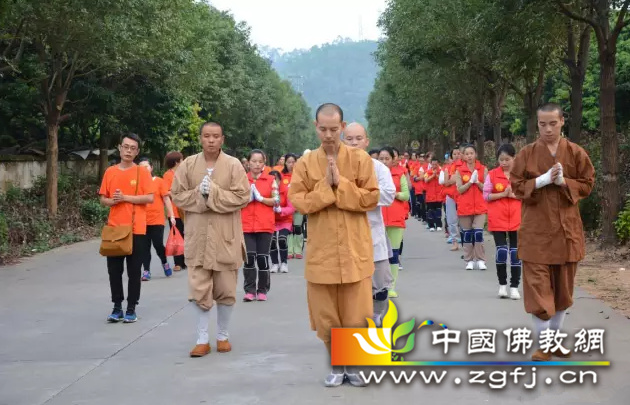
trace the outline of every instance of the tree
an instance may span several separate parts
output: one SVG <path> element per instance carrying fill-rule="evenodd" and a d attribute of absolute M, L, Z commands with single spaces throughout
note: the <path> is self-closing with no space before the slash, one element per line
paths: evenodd
<path fill-rule="evenodd" d="M 619 170 L 619 142 L 617 134 L 615 107 L 615 81 L 617 46 L 617 41 L 621 32 L 630 22 L 627 13 L 630 0 L 595 0 L 591 1 L 581 0 L 568 1 L 564 0 L 555 0 L 561 12 L 569 18 L 587 24 L 591 26 L 597 40 L 600 68 L 600 126 L 602 150 L 602 180 L 604 184 L 602 188 L 602 243 L 609 245 L 614 243 L 617 238 L 613 222 L 615 221 L 622 204 L 618 174 Z"/>

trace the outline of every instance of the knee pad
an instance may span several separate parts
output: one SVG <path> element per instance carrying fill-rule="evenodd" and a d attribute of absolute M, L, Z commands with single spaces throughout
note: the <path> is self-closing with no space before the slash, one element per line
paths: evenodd
<path fill-rule="evenodd" d="M 247 252 L 246 259 L 246 261 L 244 267 L 249 268 L 253 268 L 255 267 L 256 257 L 256 253 L 251 252 Z"/>
<path fill-rule="evenodd" d="M 285 250 L 288 248 L 287 237 L 282 235 L 281 234 L 278 238 L 278 243 L 279 249 L 284 250 Z"/>
<path fill-rule="evenodd" d="M 474 239 L 475 243 L 482 243 L 484 242 L 483 233 L 483 229 L 474 229 Z"/>
<path fill-rule="evenodd" d="M 293 234 L 296 235 L 301 235 L 302 233 L 302 227 L 300 226 L 294 225 L 293 228 Z"/>
<path fill-rule="evenodd" d="M 508 250 L 507 246 L 497 246 L 496 249 L 496 263 L 499 264 L 506 264 L 507 262 L 508 254 Z"/>
<path fill-rule="evenodd" d="M 474 231 L 472 230 L 463 230 L 462 233 L 463 233 L 462 242 L 465 243 L 473 243 L 474 233 Z"/>
<path fill-rule="evenodd" d="M 389 258 L 389 263 L 392 264 L 399 264 L 399 253 L 398 249 L 392 249 L 393 254 L 391 258 Z"/>
<path fill-rule="evenodd" d="M 386 301 L 388 298 L 388 291 L 386 290 L 382 290 L 373 295 L 373 300 L 378 301 Z"/>
<path fill-rule="evenodd" d="M 517 267 L 521 267 L 522 264 L 520 259 L 518 257 L 518 249 L 516 248 L 510 248 L 510 262 L 511 266 Z"/>
<path fill-rule="evenodd" d="M 259 271 L 260 270 L 267 270 L 271 267 L 269 265 L 269 261 L 270 257 L 267 255 L 257 255 L 256 259 Z"/>

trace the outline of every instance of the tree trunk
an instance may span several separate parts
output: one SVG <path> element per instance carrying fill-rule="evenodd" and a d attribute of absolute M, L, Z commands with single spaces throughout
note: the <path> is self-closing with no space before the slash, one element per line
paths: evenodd
<path fill-rule="evenodd" d="M 470 122 L 468 122 L 465 129 L 464 139 L 466 143 L 470 143 L 471 141 L 472 123 Z"/>
<path fill-rule="evenodd" d="M 615 114 L 615 75 L 616 51 L 602 50 L 600 54 L 600 122 L 602 157 L 602 177 L 603 181 L 601 198 L 602 210 L 602 241 L 606 246 L 616 243 L 617 237 L 613 222 L 617 217 L 621 203 L 618 175 L 618 158 L 619 150 Z"/>
<path fill-rule="evenodd" d="M 478 124 L 476 136 L 476 144 L 478 159 L 479 161 L 483 162 L 484 158 L 484 153 L 485 133 L 484 128 L 485 130 L 485 121 L 484 108 L 482 103 L 479 107 L 477 114 L 478 115 L 477 122 Z"/>
<path fill-rule="evenodd" d="M 583 101 L 582 97 L 583 93 L 584 75 L 582 75 L 571 73 L 571 88 L 570 92 L 571 114 L 571 118 L 569 128 L 569 138 L 572 142 L 579 143 L 581 139 L 582 122 L 583 112 Z"/>
<path fill-rule="evenodd" d="M 527 143 L 531 143 L 535 141 L 536 140 L 537 130 L 537 120 L 536 109 L 531 109 L 534 111 L 528 111 L 527 126 L 527 133 L 526 135 Z"/>
<path fill-rule="evenodd" d="M 59 128 L 58 119 L 53 117 L 47 125 L 46 167 L 46 199 L 47 209 L 50 217 L 56 217 L 58 210 L 58 132 Z"/>
<path fill-rule="evenodd" d="M 102 180 L 105 172 L 108 167 L 109 156 L 108 155 L 108 138 L 105 133 L 106 129 L 102 126 L 100 130 L 99 149 L 99 182 Z"/>
<path fill-rule="evenodd" d="M 492 109 L 493 133 L 493 137 L 495 145 L 495 149 L 498 149 L 502 143 L 501 128 L 501 121 L 502 111 L 500 106 L 499 95 L 496 91 L 493 95 Z"/>

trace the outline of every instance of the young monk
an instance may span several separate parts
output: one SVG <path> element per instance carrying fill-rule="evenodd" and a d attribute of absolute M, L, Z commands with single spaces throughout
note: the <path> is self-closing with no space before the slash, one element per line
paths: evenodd
<path fill-rule="evenodd" d="M 120 164 L 108 168 L 105 172 L 99 193 L 101 204 L 110 208 L 107 222 L 108 226 L 132 226 L 133 240 L 132 255 L 116 257 L 107 257 L 107 263 L 112 301 L 114 305 L 114 309 L 107 319 L 111 323 L 122 321 L 126 323 L 137 322 L 136 307 L 139 302 L 141 287 L 141 276 L 142 264 L 147 253 L 146 224 L 146 205 L 153 202 L 154 185 L 150 174 L 147 169 L 136 165 L 134 161 L 138 154 L 141 146 L 140 137 L 135 134 L 127 134 L 121 138 L 119 149 L 121 160 Z M 122 277 L 125 269 L 125 261 L 127 266 L 128 284 L 127 309 L 123 315 L 122 303 L 124 299 L 123 281 Z"/>
<path fill-rule="evenodd" d="M 521 204 L 512 191 L 510 179 L 516 152 L 514 147 L 510 144 L 502 144 L 497 151 L 497 158 L 499 166 L 489 172 L 484 185 L 484 197 L 488 203 L 488 229 L 493 235 L 497 252 L 495 257 L 497 274 L 499 281 L 499 298 L 508 298 L 507 281 L 507 269 L 508 251 L 510 260 L 511 272 L 509 298 L 516 300 L 521 298 L 518 290 L 521 273 L 521 263 L 518 257 L 517 240 L 517 234 L 521 221 Z"/>
<path fill-rule="evenodd" d="M 439 174 L 441 170 L 437 158 L 433 157 L 431 161 L 431 164 L 424 176 L 426 194 L 427 212 L 427 220 L 430 232 L 441 231 L 442 221 L 442 187 L 439 182 Z"/>
<path fill-rule="evenodd" d="M 392 285 L 393 278 L 391 272 L 389 260 L 391 248 L 388 241 L 381 207 L 388 207 L 395 201 L 396 189 L 389 168 L 378 160 L 373 159 L 374 168 L 378 182 L 380 193 L 378 206 L 367 214 L 370 225 L 374 255 L 374 263 L 375 269 L 372 279 L 373 319 L 378 328 L 382 324 L 382 319 L 386 313 L 388 305 L 388 292 Z M 366 150 L 369 145 L 369 139 L 365 129 L 361 124 L 353 123 L 348 125 L 344 132 L 343 140 L 346 145 Z"/>
<path fill-rule="evenodd" d="M 457 212 L 463 234 L 462 243 L 464 250 L 464 259 L 467 263 L 466 270 L 473 270 L 476 262 L 479 270 L 486 270 L 484 242 L 483 234 L 487 210 L 487 204 L 483 197 L 483 187 L 487 172 L 487 168 L 478 161 L 476 149 L 473 145 L 467 145 L 464 150 L 463 164 L 458 167 L 455 177 L 459 196 L 457 202 Z"/>
<path fill-rule="evenodd" d="M 329 354 L 331 349 L 331 327 L 367 327 L 366 318 L 372 318 L 372 275 L 375 267 L 372 261 L 364 259 L 373 255 L 373 250 L 367 213 L 378 206 L 379 190 L 372 159 L 362 150 L 345 146 L 339 139 L 346 126 L 341 108 L 333 104 L 324 104 L 317 109 L 315 123 L 316 131 L 321 142 L 320 148 L 300 158 L 295 166 L 289 193 L 289 200 L 300 213 L 309 215 L 309 247 L 306 258 L 305 275 L 307 282 L 307 298 L 312 329 L 325 344 Z M 344 376 L 354 386 L 366 386 L 365 381 L 354 368 L 335 367 L 325 380 L 326 386 L 338 386 L 344 383 Z"/>
<path fill-rule="evenodd" d="M 548 103 L 539 108 L 537 112 L 539 139 L 523 148 L 516 156 L 510 179 L 514 193 L 522 202 L 522 220 L 518 237 L 518 254 L 523 263 L 523 294 L 526 313 L 532 314 L 537 337 L 545 329 L 558 330 L 562 328 L 566 311 L 573 303 L 574 280 L 578 264 L 585 256 L 585 239 L 578 205 L 579 201 L 591 193 L 594 183 L 594 167 L 584 149 L 562 137 L 561 132 L 564 122 L 563 111 L 558 104 Z M 556 351 L 550 354 L 538 349 L 532 356 L 533 361 L 548 361 L 553 356 L 568 357 L 570 352 Z"/>
<path fill-rule="evenodd" d="M 396 298 L 398 294 L 395 289 L 399 271 L 399 254 L 403 238 L 404 231 L 406 227 L 405 218 L 408 212 L 407 205 L 409 198 L 409 190 L 406 177 L 403 170 L 399 166 L 394 163 L 394 153 L 393 149 L 389 147 L 384 147 L 379 153 L 379 158 L 380 162 L 390 169 L 393 181 L 396 189 L 395 201 L 389 206 L 382 207 L 383 216 L 387 234 L 392 250 L 393 255 L 389 260 L 393 280 L 391 288 L 388 293 L 389 297 Z"/>
<path fill-rule="evenodd" d="M 238 270 L 245 260 L 245 252 L 240 210 L 248 204 L 252 191 L 242 165 L 237 159 L 224 153 L 221 149 L 225 139 L 222 127 L 215 122 L 205 122 L 200 129 L 201 153 L 188 157 L 177 169 L 171 191 L 174 204 L 186 211 L 185 226 L 189 231 L 185 243 L 186 262 L 189 266 L 188 275 L 190 293 L 189 300 L 195 303 L 194 309 L 197 316 L 197 343 L 190 353 L 190 357 L 203 357 L 210 352 L 208 329 L 210 309 L 217 303 L 217 352 L 229 352 L 232 348 L 229 339 L 229 323 L 235 301 Z"/>
<path fill-rule="evenodd" d="M 269 173 L 274 176 L 279 186 L 279 204 L 274 206 L 275 220 L 275 231 L 272 238 L 271 247 L 271 255 L 272 263 L 270 273 L 288 273 L 288 238 L 293 226 L 293 214 L 296 211 L 288 199 L 289 179 L 282 179 L 282 174 L 276 170 Z"/>
<path fill-rule="evenodd" d="M 298 212 L 294 212 L 292 219 L 293 222 L 291 232 L 288 238 L 288 259 L 302 259 L 303 255 L 304 237 L 303 233 L 304 227 L 304 216 Z M 285 165 L 282 171 L 283 182 L 288 188 L 290 185 L 292 177 L 293 169 L 297 160 L 297 156 L 293 154 L 287 154 L 285 158 Z"/>
<path fill-rule="evenodd" d="M 173 274 L 165 254 L 164 239 L 165 218 L 164 213 L 166 207 L 171 226 L 176 227 L 176 222 L 171 201 L 169 196 L 170 190 L 163 179 L 157 176 L 152 177 L 154 188 L 154 201 L 146 206 L 147 226 L 147 253 L 143 264 L 144 270 L 142 276 L 142 281 L 149 281 L 151 278 L 150 266 L 151 260 L 151 245 L 152 245 L 161 261 L 165 276 L 169 277 Z M 142 158 L 139 165 L 146 168 L 153 175 L 153 168 L 148 158 Z"/>
<path fill-rule="evenodd" d="M 164 173 L 163 179 L 165 183 L 165 187 L 169 190 L 169 198 L 175 171 L 183 160 L 183 156 L 180 152 L 174 151 L 167 154 L 165 158 L 165 164 L 168 170 Z M 184 222 L 180 210 L 171 202 L 175 219 L 175 224 L 170 223 L 171 227 L 175 226 L 184 238 Z M 173 270 L 177 272 L 186 269 L 186 263 L 185 265 L 184 255 L 179 255 L 174 257 L 174 266 Z"/>
<path fill-rule="evenodd" d="M 250 171 L 247 175 L 252 192 L 249 204 L 241 212 L 247 257 L 243 270 L 245 295 L 243 299 L 244 302 L 259 301 L 267 301 L 267 297 L 270 287 L 270 253 L 272 236 L 275 230 L 275 218 L 274 207 L 279 204 L 278 186 L 274 176 L 263 173 L 265 158 L 265 153 L 257 148 L 250 152 L 248 159 Z"/>

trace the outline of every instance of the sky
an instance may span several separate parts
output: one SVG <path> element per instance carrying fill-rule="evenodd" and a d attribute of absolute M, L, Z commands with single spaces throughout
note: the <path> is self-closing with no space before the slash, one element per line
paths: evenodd
<path fill-rule="evenodd" d="M 381 12 L 385 10 L 387 0 L 208 0 L 210 4 L 221 10 L 231 11 L 237 21 L 244 21 L 251 27 L 251 39 L 255 44 L 281 49 L 286 52 L 296 49 L 305 49 L 333 41 L 340 36 L 344 38 L 374 40 L 378 39 L 381 35 L 377 22 Z"/>

